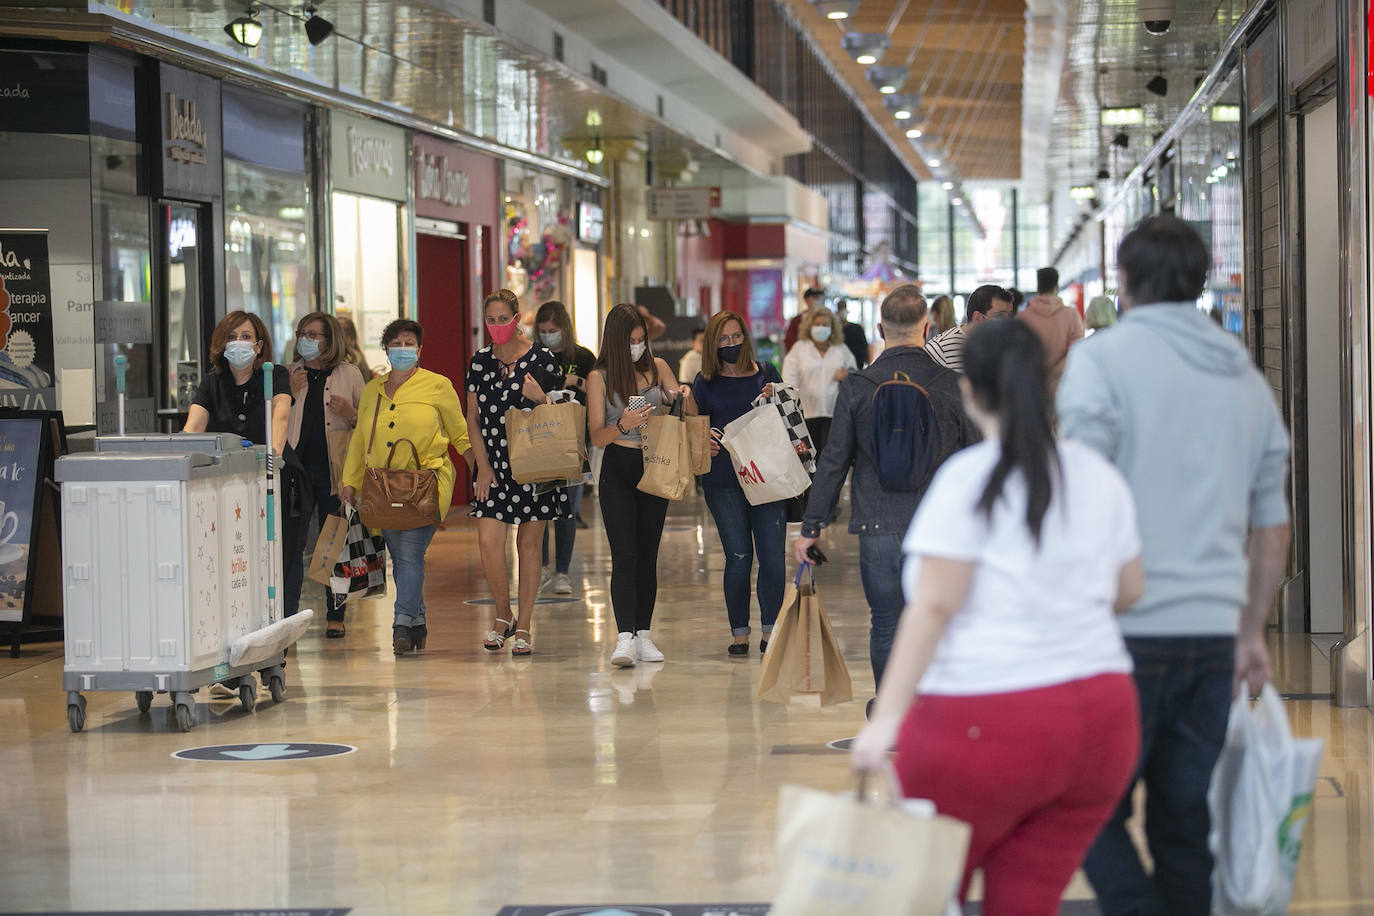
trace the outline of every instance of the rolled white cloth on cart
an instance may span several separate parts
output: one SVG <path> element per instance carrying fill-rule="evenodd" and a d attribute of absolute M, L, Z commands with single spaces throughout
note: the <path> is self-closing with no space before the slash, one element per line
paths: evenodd
<path fill-rule="evenodd" d="M 233 667 L 254 666 L 273 657 L 298 640 L 308 627 L 315 614 L 312 609 L 304 609 L 292 616 L 247 634 L 234 641 L 229 651 L 229 665 Z"/>

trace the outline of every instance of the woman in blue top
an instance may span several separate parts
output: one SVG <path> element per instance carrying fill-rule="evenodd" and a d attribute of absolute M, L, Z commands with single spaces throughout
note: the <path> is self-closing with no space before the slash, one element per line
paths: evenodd
<path fill-rule="evenodd" d="M 725 556 L 724 593 L 733 640 L 727 651 L 731 655 L 747 655 L 750 631 L 750 574 L 756 554 L 758 558 L 757 591 L 763 636 L 758 649 L 764 652 L 781 604 L 785 574 L 786 500 L 754 506 L 749 503 L 737 479 L 730 456 L 719 445 L 719 430 L 751 410 L 751 402 L 761 394 L 772 395 L 772 385 L 782 381 L 774 365 L 755 363 L 752 343 L 744 319 L 728 309 L 713 316 L 706 329 L 701 371 L 692 386 L 699 413 L 711 417 L 713 464 L 703 480 L 704 495 L 715 522 Z"/>

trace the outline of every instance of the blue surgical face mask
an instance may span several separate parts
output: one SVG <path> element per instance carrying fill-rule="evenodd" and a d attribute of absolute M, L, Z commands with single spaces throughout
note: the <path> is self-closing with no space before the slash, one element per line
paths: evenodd
<path fill-rule="evenodd" d="M 561 331 L 545 332 L 540 331 L 539 336 L 542 343 L 546 348 L 554 351 L 561 349 L 563 341 Z"/>
<path fill-rule="evenodd" d="M 237 340 L 228 342 L 225 347 L 224 356 L 226 360 L 232 368 L 239 370 L 245 369 L 252 365 L 256 357 L 255 342 Z"/>
<path fill-rule="evenodd" d="M 321 348 L 318 340 L 311 338 L 298 338 L 296 349 L 303 360 L 308 361 L 314 360 L 319 356 Z"/>
<path fill-rule="evenodd" d="M 418 364 L 418 348 L 414 347 L 393 346 L 387 349 L 388 358 L 393 369 L 402 372 L 412 369 Z"/>
<path fill-rule="evenodd" d="M 833 330 L 827 325 L 818 325 L 812 327 L 810 332 L 813 339 L 818 342 L 824 342 L 828 340 Z"/>

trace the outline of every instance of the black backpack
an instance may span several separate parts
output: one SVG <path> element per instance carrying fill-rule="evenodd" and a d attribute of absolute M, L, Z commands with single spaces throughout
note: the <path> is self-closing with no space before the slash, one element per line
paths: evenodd
<path fill-rule="evenodd" d="M 900 491 L 916 491 L 928 481 L 934 469 L 936 452 L 936 429 L 933 405 L 925 388 L 911 380 L 905 372 L 894 372 L 891 380 L 879 383 L 871 399 L 870 444 L 881 486 L 885 489 Z"/>

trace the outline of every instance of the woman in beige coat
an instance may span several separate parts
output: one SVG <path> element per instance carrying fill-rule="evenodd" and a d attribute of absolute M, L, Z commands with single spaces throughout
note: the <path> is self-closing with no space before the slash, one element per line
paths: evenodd
<path fill-rule="evenodd" d="M 344 337 L 337 319 L 327 313 L 313 312 L 299 320 L 292 362 L 289 366 L 292 402 L 286 438 L 304 465 L 311 486 L 302 494 L 304 506 L 312 496 L 316 514 L 321 526 L 329 515 L 340 510 L 339 484 L 365 381 L 357 367 L 345 360 Z M 299 551 L 286 558 L 284 601 L 287 616 L 297 610 L 304 573 L 303 556 Z M 328 594 L 326 637 L 339 639 L 345 635 L 343 599 L 336 599 Z M 308 509 L 300 514 L 299 543 L 306 546 L 311 515 Z"/>

